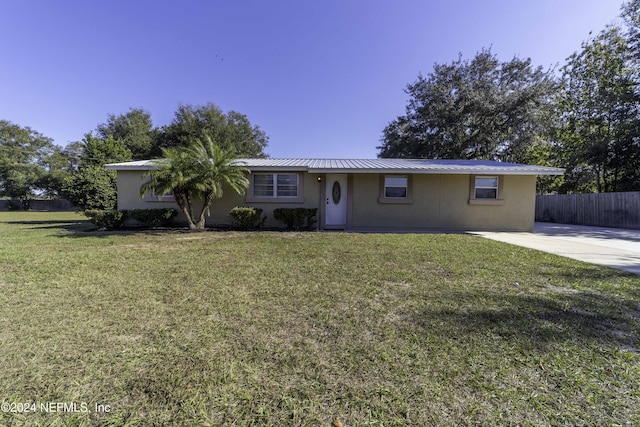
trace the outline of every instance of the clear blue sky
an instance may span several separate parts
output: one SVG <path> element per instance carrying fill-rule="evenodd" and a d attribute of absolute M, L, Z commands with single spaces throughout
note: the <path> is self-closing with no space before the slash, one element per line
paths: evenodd
<path fill-rule="evenodd" d="M 61 145 L 80 140 L 111 114 L 121 114 L 136 106 L 150 112 L 155 125 L 169 124 L 179 103 L 200 105 L 211 101 L 224 110 L 240 111 L 270 136 L 267 153 L 274 157 L 375 158 L 383 126 L 403 113 L 408 98 L 404 90 L 407 84 L 431 72 L 434 63 L 450 63 L 461 53 L 468 60 L 484 47 L 491 47 L 501 60 L 510 60 L 515 55 L 545 67 L 563 64 L 567 56 L 580 48 L 580 43 L 618 17 L 623 0 L 287 0 L 200 0 L 124 0 L 0 0 L 0 118 L 37 130 Z"/>

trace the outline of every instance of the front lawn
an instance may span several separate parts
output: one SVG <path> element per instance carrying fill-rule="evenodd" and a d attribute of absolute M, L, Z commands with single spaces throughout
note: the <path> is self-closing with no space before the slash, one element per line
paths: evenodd
<path fill-rule="evenodd" d="M 638 276 L 467 235 L 240 232 L 100 232 L 76 213 L 0 212 L 0 367 L 0 425 L 58 425 L 329 426 L 337 418 L 345 426 L 515 425 L 640 425 L 640 280 Z M 26 413 L 21 403 L 36 403 Z"/>

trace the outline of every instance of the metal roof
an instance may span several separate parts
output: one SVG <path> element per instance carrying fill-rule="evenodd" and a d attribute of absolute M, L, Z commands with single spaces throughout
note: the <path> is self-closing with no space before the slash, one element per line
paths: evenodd
<path fill-rule="evenodd" d="M 263 158 L 243 158 L 236 161 L 253 171 L 302 171 L 312 173 L 401 173 L 424 174 L 491 174 L 514 175 L 559 175 L 564 173 L 564 169 L 558 168 L 481 160 L 444 160 L 422 159 L 285 159 Z M 104 168 L 111 170 L 155 170 L 155 160 L 143 160 L 131 162 L 108 164 Z"/>
<path fill-rule="evenodd" d="M 141 160 L 137 161 L 118 163 L 104 164 L 105 169 L 110 170 L 152 170 L 156 169 L 155 164 L 155 160 Z"/>

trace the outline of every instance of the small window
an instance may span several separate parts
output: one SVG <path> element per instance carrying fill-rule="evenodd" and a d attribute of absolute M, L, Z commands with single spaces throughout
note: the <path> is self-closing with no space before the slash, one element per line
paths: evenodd
<path fill-rule="evenodd" d="M 487 177 L 481 176 L 475 178 L 475 199 L 492 199 L 496 200 L 498 197 L 498 177 Z"/>
<path fill-rule="evenodd" d="M 253 174 L 253 197 L 271 197 L 294 198 L 298 197 L 298 174 Z"/>
<path fill-rule="evenodd" d="M 151 193 L 151 197 L 153 200 L 162 201 L 170 201 L 174 200 L 174 196 L 173 193 L 159 194 L 152 190 Z"/>
<path fill-rule="evenodd" d="M 274 175 L 270 174 L 254 174 L 253 177 L 253 192 L 254 196 L 259 197 L 274 197 L 274 187 L 273 182 Z"/>
<path fill-rule="evenodd" d="M 297 197 L 298 193 L 298 174 L 277 174 L 277 188 L 276 197 Z"/>
<path fill-rule="evenodd" d="M 402 177 L 395 177 L 389 176 L 384 178 L 384 198 L 407 198 L 408 180 L 406 176 Z"/>

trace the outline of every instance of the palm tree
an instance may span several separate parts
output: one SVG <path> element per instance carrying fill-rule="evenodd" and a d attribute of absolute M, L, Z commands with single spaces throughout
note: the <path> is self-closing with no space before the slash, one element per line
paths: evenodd
<path fill-rule="evenodd" d="M 196 139 L 194 144 L 186 149 L 189 158 L 193 161 L 192 166 L 193 179 L 192 180 L 196 193 L 202 197 L 203 206 L 196 224 L 196 228 L 203 229 L 205 225 L 205 212 L 208 216 L 213 200 L 223 196 L 223 187 L 227 186 L 239 194 L 243 194 L 249 186 L 249 181 L 246 176 L 250 172 L 247 168 L 237 163 L 237 157 L 230 152 L 224 150 L 214 143 L 208 135 L 203 140 Z"/>
<path fill-rule="evenodd" d="M 157 194 L 173 194 L 180 209 L 187 218 L 190 229 L 205 229 L 205 215 L 209 214 L 211 205 L 216 198 L 222 197 L 225 185 L 241 195 L 249 187 L 249 181 L 246 176 L 250 172 L 247 168 L 237 163 L 237 157 L 230 152 L 225 151 L 215 144 L 209 136 L 205 136 L 204 140 L 195 139 L 190 146 L 167 149 L 163 149 L 164 158 L 158 161 L 157 168 L 144 174 L 151 179 L 141 186 L 140 192 L 142 196 L 151 191 Z M 202 208 L 198 216 L 194 215 L 194 199 L 200 199 L 203 203 Z"/>

